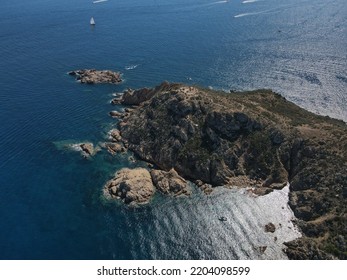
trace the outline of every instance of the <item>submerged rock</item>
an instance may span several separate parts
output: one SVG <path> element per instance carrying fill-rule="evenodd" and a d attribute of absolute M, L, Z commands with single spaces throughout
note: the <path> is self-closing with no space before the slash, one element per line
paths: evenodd
<path fill-rule="evenodd" d="M 144 204 L 149 202 L 153 195 L 154 195 L 155 191 L 149 171 L 143 168 L 139 168 L 133 169 L 124 168 L 116 173 L 115 177 L 106 184 L 104 188 L 104 193 L 106 197 L 116 199 L 120 199 L 126 204 Z"/>

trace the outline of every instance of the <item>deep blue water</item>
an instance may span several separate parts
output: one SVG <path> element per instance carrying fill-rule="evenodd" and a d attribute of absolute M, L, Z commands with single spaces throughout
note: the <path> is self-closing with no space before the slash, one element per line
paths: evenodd
<path fill-rule="evenodd" d="M 152 203 L 138 209 L 129 209 L 121 205 L 105 203 L 101 197 L 102 186 L 116 170 L 124 166 L 131 166 L 126 156 L 113 157 L 101 152 L 91 161 L 83 160 L 78 154 L 57 149 L 57 143 L 67 140 L 100 142 L 115 122 L 106 114 L 113 109 L 109 103 L 113 92 L 119 92 L 128 87 L 154 86 L 164 80 L 204 85 L 220 89 L 242 89 L 271 88 L 303 107 L 320 114 L 347 120 L 347 2 L 343 0 L 267 0 L 244 3 L 239 0 L 224 1 L 194 0 L 112 0 L 98 4 L 83 0 L 1 0 L 0 9 L 0 259 L 191 259 L 284 258 L 279 243 L 273 242 L 273 236 L 264 235 L 262 225 L 272 220 L 280 221 L 288 219 L 289 211 L 273 214 L 272 207 L 282 209 L 285 199 L 280 200 L 248 197 L 239 191 L 218 190 L 209 198 L 195 190 L 192 197 L 176 199 L 157 195 Z M 125 82 L 120 85 L 104 85 L 92 86 L 77 84 L 66 72 L 82 68 L 110 69 L 123 71 Z M 229 216 L 232 222 L 221 223 L 215 218 L 221 214 Z M 269 248 L 265 255 L 260 255 L 255 248 L 265 244 Z M 279 241 L 289 238 L 291 233 L 278 231 Z M 96 19 L 95 29 L 88 26 L 91 15 Z M 125 67 L 139 65 L 130 71 Z"/>

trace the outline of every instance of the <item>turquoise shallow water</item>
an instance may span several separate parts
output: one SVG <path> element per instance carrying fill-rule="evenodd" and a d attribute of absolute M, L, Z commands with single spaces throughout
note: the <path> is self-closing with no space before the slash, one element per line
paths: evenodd
<path fill-rule="evenodd" d="M 103 184 L 120 167 L 133 165 L 124 157 L 112 157 L 102 152 L 93 161 L 86 161 L 74 153 L 58 149 L 55 143 L 67 140 L 100 142 L 115 122 L 106 114 L 113 109 L 109 103 L 113 92 L 119 92 L 128 87 L 154 86 L 164 80 L 204 85 L 220 89 L 239 89 L 272 88 L 297 104 L 315 112 L 346 120 L 347 47 L 347 9 L 345 0 L 283 1 L 268 0 L 245 3 L 241 1 L 175 0 L 109 1 L 97 4 L 82 0 L 69 1 L 35 0 L 2 0 L 0 6 L 0 73 L 0 259 L 79 259 L 228 258 L 284 258 L 280 244 L 262 230 L 263 225 L 272 220 L 284 225 L 291 218 L 285 204 L 285 192 L 280 200 L 269 197 L 266 203 L 237 191 L 218 189 L 212 197 L 207 197 L 196 191 L 190 199 L 173 199 L 158 195 L 151 205 L 138 209 L 128 209 L 120 205 L 106 204 L 99 198 Z M 106 85 L 90 86 L 77 84 L 66 72 L 81 68 L 109 69 L 122 71 L 125 82 L 120 85 Z M 289 227 L 278 232 L 280 241 L 297 235 Z M 215 218 L 222 214 L 229 217 L 227 224 L 221 223 Z M 257 246 L 270 246 L 264 255 L 259 254 Z M 91 15 L 96 21 L 95 29 L 88 26 Z"/>

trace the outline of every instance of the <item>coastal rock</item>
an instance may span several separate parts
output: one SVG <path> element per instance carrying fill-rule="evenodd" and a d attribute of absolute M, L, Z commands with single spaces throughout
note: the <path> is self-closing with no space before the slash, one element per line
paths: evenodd
<path fill-rule="evenodd" d="M 264 254 L 267 248 L 267 246 L 259 246 L 258 249 L 260 253 L 260 254 Z"/>
<path fill-rule="evenodd" d="M 125 105 L 138 105 L 145 101 L 149 100 L 155 94 L 155 90 L 146 88 L 141 88 L 143 89 L 135 90 L 126 90 L 122 96 L 122 104 Z"/>
<path fill-rule="evenodd" d="M 120 132 L 118 129 L 113 129 L 109 131 L 110 139 L 111 140 L 115 142 L 120 142 L 122 139 Z"/>
<path fill-rule="evenodd" d="M 115 177 L 106 184 L 104 188 L 104 195 L 108 198 L 120 199 L 126 204 L 130 204 L 135 205 L 148 203 L 152 197 L 154 195 L 155 191 L 149 171 L 143 168 L 139 168 L 133 169 L 124 168 L 116 173 Z"/>
<path fill-rule="evenodd" d="M 80 145 L 80 146 L 82 150 L 86 155 L 90 156 L 94 154 L 94 147 L 92 143 L 83 143 L 81 144 Z"/>
<path fill-rule="evenodd" d="M 252 188 L 250 191 L 254 194 L 258 196 L 261 196 L 266 195 L 272 192 L 273 190 L 274 189 L 263 187 L 255 187 L 257 188 Z"/>
<path fill-rule="evenodd" d="M 128 88 L 122 95 L 115 98 L 110 102 L 114 105 L 118 105 L 117 104 L 138 106 L 139 105 L 146 101 L 150 100 L 156 93 L 160 92 L 165 91 L 170 88 L 171 84 L 167 82 L 163 82 L 163 83 L 156 87 L 151 89 L 147 88 L 143 88 L 135 90 Z"/>
<path fill-rule="evenodd" d="M 69 75 L 76 76 L 76 80 L 77 80 L 82 83 L 92 84 L 105 83 L 117 84 L 122 82 L 121 75 L 119 72 L 115 72 L 108 70 L 101 70 L 101 71 L 93 69 L 81 69 L 83 70 L 78 70 L 72 71 L 68 73 Z"/>
<path fill-rule="evenodd" d="M 118 105 L 123 103 L 121 103 L 122 101 L 122 97 L 115 97 L 117 98 L 113 98 L 111 102 L 112 105 Z"/>
<path fill-rule="evenodd" d="M 154 89 L 142 88 L 144 89 L 134 90 L 128 89 L 125 91 L 121 97 L 114 98 L 111 102 L 114 105 L 122 104 L 123 105 L 139 105 L 144 102 L 150 99 L 155 93 L 155 89 Z M 131 111 L 127 108 L 126 109 L 126 113 L 127 112 Z"/>
<path fill-rule="evenodd" d="M 88 159 L 95 155 L 96 153 L 100 151 L 100 147 L 98 146 L 94 147 L 93 143 L 87 142 L 83 142 L 85 143 L 76 143 L 63 145 L 65 146 L 65 148 L 71 149 L 69 150 L 80 152 L 81 156 Z"/>
<path fill-rule="evenodd" d="M 198 188 L 199 188 L 207 195 L 211 194 L 213 190 L 212 185 L 208 184 L 205 183 L 200 180 L 196 180 L 195 183 Z"/>
<path fill-rule="evenodd" d="M 165 172 L 167 171 L 157 170 L 151 170 L 150 175 L 151 173 L 152 180 L 156 188 L 160 191 L 165 194 L 171 194 L 176 196 L 182 194 L 189 194 L 187 183 L 187 181 L 180 176 L 178 174 L 174 169 L 169 170 L 171 171 Z"/>
<path fill-rule="evenodd" d="M 126 152 L 126 148 L 122 145 L 118 143 L 105 143 L 105 147 L 108 151 L 110 153 L 113 155 L 117 153 Z"/>
<path fill-rule="evenodd" d="M 109 115 L 114 118 L 122 118 L 126 115 L 125 114 L 117 111 L 113 111 L 109 112 Z"/>
<path fill-rule="evenodd" d="M 266 224 L 265 227 L 265 232 L 269 232 L 274 233 L 276 230 L 276 228 L 274 224 L 270 222 L 271 223 Z"/>

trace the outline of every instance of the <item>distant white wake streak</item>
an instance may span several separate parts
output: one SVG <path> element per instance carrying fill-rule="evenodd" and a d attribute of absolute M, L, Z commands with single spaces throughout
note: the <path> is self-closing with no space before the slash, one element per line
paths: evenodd
<path fill-rule="evenodd" d="M 269 9 L 271 10 L 267 10 L 258 12 L 254 12 L 239 14 L 234 16 L 234 18 L 236 18 L 248 16 L 257 15 L 267 13 L 272 13 L 276 12 L 277 9 Z"/>
<path fill-rule="evenodd" d="M 239 14 L 234 16 L 234 18 L 237 18 L 247 16 L 255 15 L 264 13 L 265 11 L 262 12 L 248 13 Z"/>
<path fill-rule="evenodd" d="M 222 1 L 218 1 L 206 4 L 201 5 L 203 6 L 210 6 L 218 4 L 223 4 L 229 2 L 228 0 L 224 0 Z"/>
<path fill-rule="evenodd" d="M 252 3 L 260 1 L 258 0 L 246 0 L 241 3 L 243 4 Z"/>
<path fill-rule="evenodd" d="M 107 2 L 109 0 L 97 0 L 92 2 L 94 3 L 92 4 L 95 4 L 103 2 Z"/>
<path fill-rule="evenodd" d="M 211 3 L 211 5 L 214 4 L 220 4 L 228 2 L 229 1 L 225 0 L 223 1 L 219 1 Z"/>

